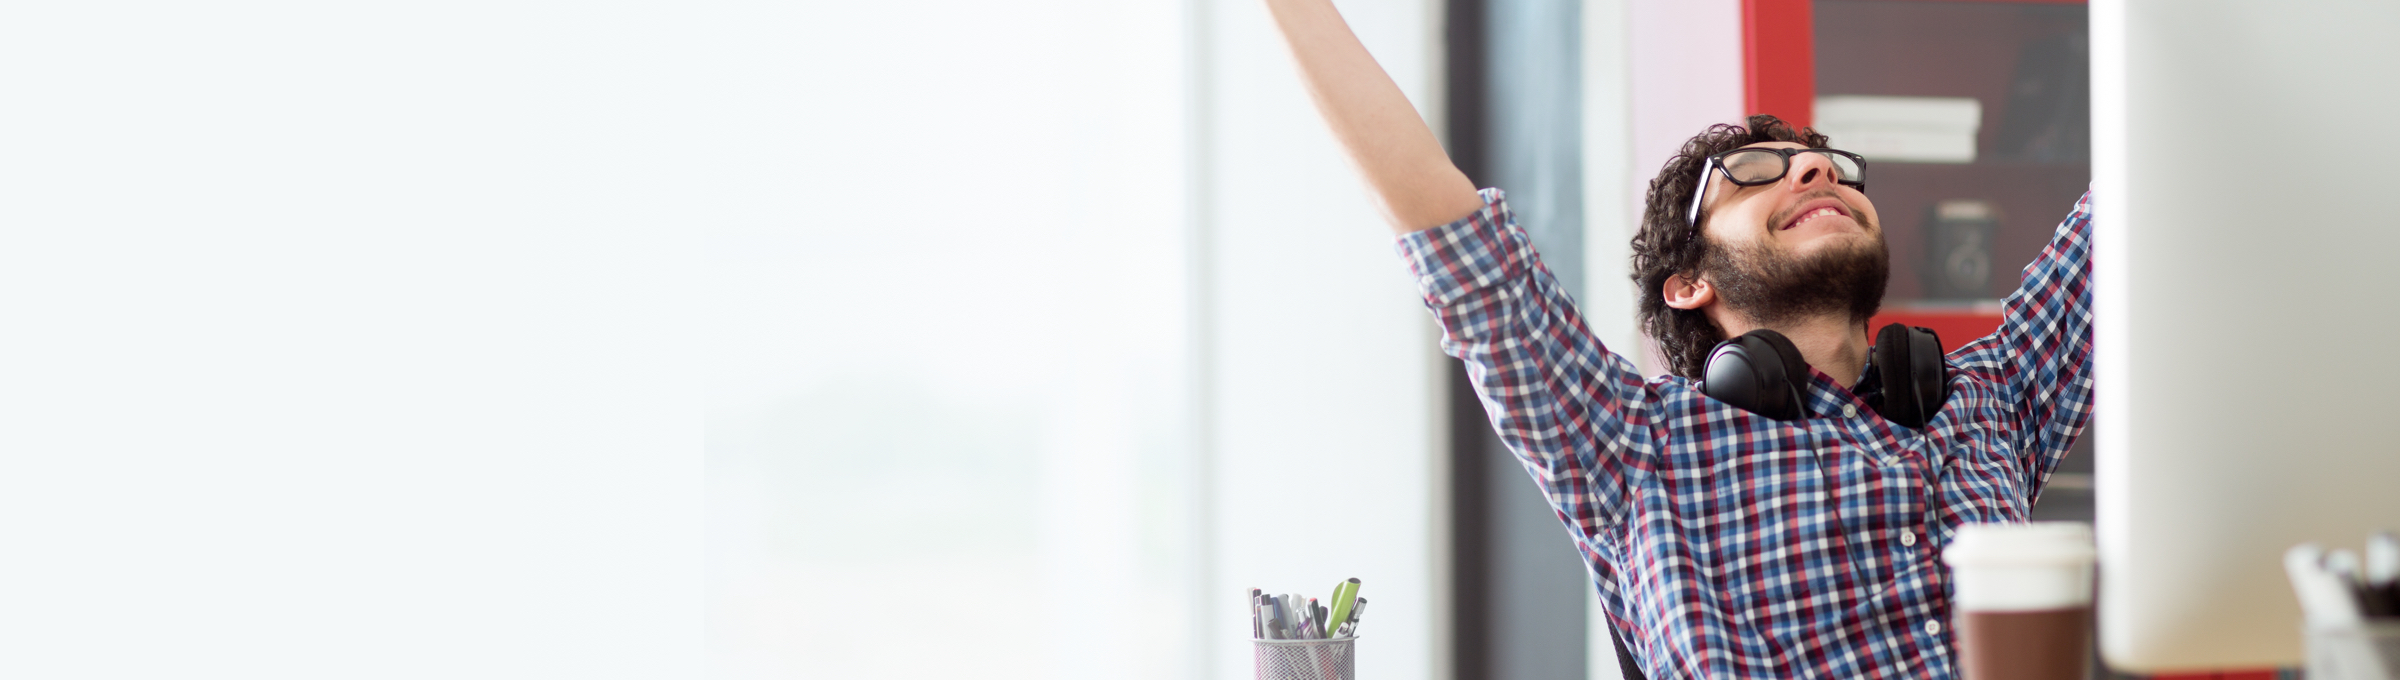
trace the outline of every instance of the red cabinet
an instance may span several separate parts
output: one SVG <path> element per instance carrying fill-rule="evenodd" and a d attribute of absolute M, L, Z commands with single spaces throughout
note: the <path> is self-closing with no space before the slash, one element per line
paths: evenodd
<path fill-rule="evenodd" d="M 1833 146 L 1859 152 L 1868 159 L 1868 186 L 1891 250 L 1893 273 L 1879 324 L 1898 321 L 1934 328 L 1952 349 L 1997 327 L 2000 299 L 2015 287 L 2021 266 L 2034 259 L 2090 181 L 2087 11 L 2081 2 L 1963 2 L 1928 0 L 1742 0 L 1744 108 L 1813 126 L 1828 134 Z"/>

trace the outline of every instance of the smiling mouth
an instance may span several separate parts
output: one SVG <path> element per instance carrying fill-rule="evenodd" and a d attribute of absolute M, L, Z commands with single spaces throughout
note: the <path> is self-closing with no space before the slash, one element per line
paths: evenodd
<path fill-rule="evenodd" d="M 1795 217 L 1784 225 L 1780 230 L 1790 230 L 1807 221 L 1826 216 L 1847 216 L 1847 213 L 1835 207 L 1828 206 L 1806 212 Z"/>

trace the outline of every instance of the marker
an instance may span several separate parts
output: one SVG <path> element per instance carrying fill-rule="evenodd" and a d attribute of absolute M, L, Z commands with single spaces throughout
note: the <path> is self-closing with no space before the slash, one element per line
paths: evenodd
<path fill-rule="evenodd" d="M 1275 601 L 1278 616 L 1284 623 L 1285 627 L 1286 639 L 1303 639 L 1301 620 L 1298 608 L 1294 605 L 1291 594 L 1270 596 Z"/>
<path fill-rule="evenodd" d="M 1337 584 L 1336 589 L 1329 601 L 1333 607 L 1328 620 L 1328 626 L 1335 631 L 1341 630 L 1346 626 L 1353 610 L 1357 595 L 1362 584 L 1358 578 L 1351 578 Z"/>

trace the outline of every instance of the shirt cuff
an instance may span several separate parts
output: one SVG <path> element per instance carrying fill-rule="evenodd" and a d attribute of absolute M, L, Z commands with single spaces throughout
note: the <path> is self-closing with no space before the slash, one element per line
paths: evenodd
<path fill-rule="evenodd" d="M 1446 307 L 1479 290 L 1520 274 L 1530 240 L 1518 227 L 1500 189 L 1488 188 L 1479 191 L 1484 207 L 1467 216 L 1442 226 L 1401 235 L 1394 247 L 1412 271 L 1429 306 Z"/>

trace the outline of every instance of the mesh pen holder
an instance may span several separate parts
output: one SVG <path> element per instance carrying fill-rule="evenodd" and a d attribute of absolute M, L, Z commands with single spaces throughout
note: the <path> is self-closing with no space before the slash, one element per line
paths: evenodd
<path fill-rule="evenodd" d="M 1344 638 L 1288 640 L 1254 639 L 1256 680 L 1355 680 L 1355 637 Z"/>
<path fill-rule="evenodd" d="M 2310 627 L 2306 633 L 2307 655 L 2308 662 L 2306 670 L 2308 680 L 2400 680 L 2400 623 L 2383 620 L 2367 622 L 2356 627 Z"/>

